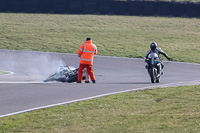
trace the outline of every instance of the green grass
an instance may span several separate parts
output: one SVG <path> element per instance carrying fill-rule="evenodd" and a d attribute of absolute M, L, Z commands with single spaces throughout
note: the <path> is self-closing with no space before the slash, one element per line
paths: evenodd
<path fill-rule="evenodd" d="M 99 55 L 105 55 L 127 57 L 132 57 L 143 58 L 152 41 L 156 41 L 161 48 L 168 53 L 168 55 L 177 61 L 200 63 L 200 58 L 199 53 L 200 49 L 199 45 L 200 39 L 200 19 L 157 17 L 114 16 L 82 15 L 54 15 L 50 14 L 46 15 L 42 14 L 8 14 L 0 13 L 0 49 L 28 50 L 57 52 L 76 53 L 79 46 L 84 42 L 86 37 L 90 36 L 98 47 Z M 124 93 L 91 100 L 44 109 L 2 118 L 0 118 L 0 133 L 6 132 L 10 133 L 14 132 L 55 133 L 64 133 L 68 132 L 73 133 L 77 132 L 86 133 L 94 132 L 98 133 L 102 132 L 109 133 L 123 132 L 152 133 L 184 133 L 195 133 L 200 132 L 200 90 L 200 85 L 195 86 L 164 88 L 153 90 L 140 91 L 133 93 Z"/>
<path fill-rule="evenodd" d="M 192 86 L 190 87 L 176 87 L 155 89 L 153 90 L 138 91 L 134 93 L 126 93 L 109 96 L 72 104 L 57 106 L 52 108 L 42 109 L 37 111 L 25 113 L 13 116 L 1 118 L 0 121 L 0 132 L 13 132 L 56 133 L 73 133 L 77 132 L 84 133 L 117 133 L 121 132 L 128 133 L 176 133 L 195 133 L 200 132 L 200 103 L 200 86 Z"/>
<path fill-rule="evenodd" d="M 143 58 L 151 42 L 156 41 L 161 48 L 171 57 L 176 61 L 193 62 L 200 63 L 200 58 L 199 53 L 200 49 L 199 45 L 200 39 L 200 23 L 199 19 L 192 18 L 179 18 L 157 17 L 146 17 L 124 16 L 112 16 L 90 15 L 54 15 L 50 14 L 46 15 L 42 14 L 8 14 L 0 13 L 0 49 L 8 49 L 25 50 L 58 52 L 69 53 L 76 53 L 79 46 L 84 42 L 86 37 L 90 36 L 98 47 L 99 55 L 119 56 L 124 57 Z"/>

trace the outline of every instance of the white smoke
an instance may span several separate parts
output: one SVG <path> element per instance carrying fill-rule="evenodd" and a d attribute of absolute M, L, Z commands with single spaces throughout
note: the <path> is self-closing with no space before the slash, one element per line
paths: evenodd
<path fill-rule="evenodd" d="M 52 54 L 39 52 L 34 52 L 18 51 L 4 50 L 0 50 L 0 70 L 12 71 L 16 73 L 21 73 L 29 75 L 49 75 L 55 73 L 57 68 L 62 65 L 65 65 L 64 61 L 60 58 Z"/>

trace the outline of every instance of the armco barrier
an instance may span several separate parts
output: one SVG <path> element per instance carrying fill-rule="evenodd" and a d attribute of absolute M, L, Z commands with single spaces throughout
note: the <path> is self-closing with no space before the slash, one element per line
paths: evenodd
<path fill-rule="evenodd" d="M 191 2 L 187 3 L 187 14 L 185 14 L 189 17 L 200 17 L 200 3 L 194 3 Z"/>
<path fill-rule="evenodd" d="M 53 0 L 53 10 L 52 8 L 53 12 L 53 13 L 57 13 L 62 14 L 66 13 L 68 10 L 67 11 L 68 7 L 68 1 L 66 0 Z"/>
<path fill-rule="evenodd" d="M 170 16 L 183 17 L 181 16 L 187 17 L 185 16 L 192 17 L 200 17 L 200 3 L 184 2 L 167 1 L 155 0 L 0 0 L 0 12 L 14 12 L 37 13 L 57 13 L 64 14 L 62 13 L 77 14 L 97 14 L 130 15 L 138 15 L 151 16 L 155 15 L 162 16 Z"/>
<path fill-rule="evenodd" d="M 163 16 L 166 16 L 171 14 L 171 2 L 161 1 L 158 2 L 157 15 Z"/>
<path fill-rule="evenodd" d="M 109 14 L 112 10 L 112 5 L 111 0 L 99 0 L 98 3 L 97 8 L 97 12 L 99 12 L 101 14 Z"/>
<path fill-rule="evenodd" d="M 143 15 L 147 16 L 151 16 L 156 14 L 157 10 L 157 1 L 143 1 Z"/>
<path fill-rule="evenodd" d="M 10 0 L 9 3 L 9 11 L 14 12 L 23 12 L 24 10 L 24 4 L 23 6 L 24 2 L 23 0 Z"/>
<path fill-rule="evenodd" d="M 35 13 L 39 12 L 38 9 L 38 1 L 40 0 L 24 0 L 24 12 L 29 13 Z"/>
<path fill-rule="evenodd" d="M 68 1 L 69 3 L 69 13 L 76 14 L 82 14 L 83 12 L 83 0 L 70 0 Z"/>
<path fill-rule="evenodd" d="M 127 0 L 112 0 L 112 9 L 114 14 L 119 15 L 123 15 L 127 13 L 128 12 L 128 8 L 126 7 L 128 7 L 127 2 L 128 4 Z"/>
<path fill-rule="evenodd" d="M 143 9 L 143 1 L 140 1 L 136 0 L 138 1 L 133 0 L 129 0 L 131 1 L 128 1 L 128 11 L 129 15 L 142 15 Z"/>
<path fill-rule="evenodd" d="M 172 2 L 171 5 L 171 15 L 173 16 L 180 17 L 186 15 L 186 8 L 187 10 L 186 6 L 186 2 Z"/>

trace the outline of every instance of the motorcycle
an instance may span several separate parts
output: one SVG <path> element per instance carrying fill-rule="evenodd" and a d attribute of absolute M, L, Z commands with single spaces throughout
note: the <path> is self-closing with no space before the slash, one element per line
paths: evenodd
<path fill-rule="evenodd" d="M 147 64 L 147 68 L 149 76 L 150 76 L 152 84 L 153 83 L 158 83 L 160 82 L 161 72 L 162 70 L 161 61 L 157 54 L 155 53 L 150 53 L 148 56 L 147 61 L 146 59 Z"/>
<path fill-rule="evenodd" d="M 69 82 L 67 83 L 77 82 L 78 78 L 78 69 L 77 69 L 73 66 L 60 66 L 54 74 L 49 76 L 48 78 L 44 79 L 44 82 L 56 81 L 63 82 Z M 84 69 L 83 75 L 83 79 L 87 79 L 86 78 L 88 75 L 86 71 Z"/>

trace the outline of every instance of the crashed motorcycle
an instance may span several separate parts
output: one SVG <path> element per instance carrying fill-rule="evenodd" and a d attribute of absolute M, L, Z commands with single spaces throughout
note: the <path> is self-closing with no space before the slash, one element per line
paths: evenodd
<path fill-rule="evenodd" d="M 49 76 L 48 78 L 44 79 L 44 82 L 56 81 L 63 82 L 69 82 L 67 83 L 77 82 L 78 78 L 78 69 L 77 69 L 73 66 L 60 66 L 54 74 Z M 83 75 L 83 79 L 87 78 L 88 75 L 86 71 L 84 69 Z"/>
<path fill-rule="evenodd" d="M 161 73 L 162 69 L 161 61 L 160 59 L 156 53 L 151 53 L 147 56 L 149 57 L 146 59 L 147 64 L 146 67 L 148 71 L 148 73 L 150 77 L 152 83 L 159 83 L 160 81 L 161 74 L 162 72 Z"/>

